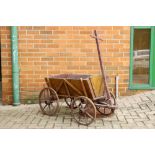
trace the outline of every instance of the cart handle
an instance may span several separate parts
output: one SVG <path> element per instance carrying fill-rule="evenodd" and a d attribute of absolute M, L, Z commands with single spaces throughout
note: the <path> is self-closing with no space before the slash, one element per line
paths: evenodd
<path fill-rule="evenodd" d="M 100 38 L 93 35 L 90 35 L 91 37 L 102 41 L 104 40 Z"/>

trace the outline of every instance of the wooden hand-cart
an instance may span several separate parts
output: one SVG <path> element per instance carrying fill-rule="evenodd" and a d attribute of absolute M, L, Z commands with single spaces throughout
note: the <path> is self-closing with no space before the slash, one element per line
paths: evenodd
<path fill-rule="evenodd" d="M 101 113 L 105 115 L 108 115 L 114 112 L 116 103 L 114 96 L 110 92 L 112 103 L 111 101 L 112 105 L 107 104 L 107 99 L 103 96 L 103 89 L 102 78 L 100 75 L 94 76 L 87 75 L 67 74 L 62 74 L 60 75 L 50 76 L 46 78 L 45 79 L 48 87 L 43 89 L 40 93 L 39 100 L 40 107 L 43 113 L 49 115 L 53 115 L 57 113 L 59 109 L 59 99 L 64 99 L 66 103 L 71 109 L 73 117 L 79 123 L 84 125 L 88 125 L 94 121 L 96 117 L 96 109 Z"/>
<path fill-rule="evenodd" d="M 66 103 L 69 107 L 71 110 L 73 118 L 80 124 L 87 125 L 91 124 L 96 118 L 96 110 L 100 112 L 101 114 L 105 115 L 109 115 L 113 113 L 116 107 L 116 101 L 114 95 L 110 92 L 109 91 L 106 80 L 104 70 L 102 65 L 102 61 L 99 47 L 97 34 L 95 30 L 94 32 L 94 36 L 92 37 L 96 39 L 96 41 L 97 47 L 102 75 L 93 75 L 95 76 L 90 75 L 68 74 L 63 74 L 51 76 L 46 77 L 45 79 L 47 86 L 47 87 L 41 90 L 39 97 L 39 104 L 41 109 L 44 114 L 49 115 L 51 116 L 56 114 L 59 110 L 59 99 L 64 99 Z"/>

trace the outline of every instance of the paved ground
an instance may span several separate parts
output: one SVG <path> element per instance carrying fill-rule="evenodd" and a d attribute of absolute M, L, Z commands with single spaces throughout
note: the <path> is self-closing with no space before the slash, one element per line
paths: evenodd
<path fill-rule="evenodd" d="M 59 113 L 55 116 L 50 117 L 42 114 L 40 110 L 39 105 L 35 104 L 31 105 L 21 105 L 16 107 L 10 106 L 0 106 L 0 128 L 55 128 L 53 129 L 62 128 L 77 128 L 75 129 L 84 128 L 105 128 L 109 129 L 113 128 L 116 129 L 125 128 L 134 129 L 145 128 L 143 129 L 150 128 L 155 128 L 155 91 L 151 91 L 145 93 L 127 97 L 120 98 L 118 99 L 118 103 L 119 107 L 112 116 L 106 117 L 97 118 L 95 122 L 88 126 L 86 126 L 78 125 L 72 118 L 70 114 L 70 109 L 65 106 L 62 106 Z"/>

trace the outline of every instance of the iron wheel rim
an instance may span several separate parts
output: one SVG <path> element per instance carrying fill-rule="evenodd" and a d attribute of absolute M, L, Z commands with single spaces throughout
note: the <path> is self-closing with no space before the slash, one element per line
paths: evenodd
<path fill-rule="evenodd" d="M 111 108 L 105 107 L 105 108 L 98 106 L 96 106 L 97 111 L 101 114 L 105 116 L 108 116 L 114 113 L 115 109 L 116 108 Z M 111 98 L 113 103 L 112 104 L 112 105 L 116 105 L 116 100 L 113 94 L 110 92 Z M 106 101 L 105 102 L 104 100 L 105 104 L 107 104 Z"/>

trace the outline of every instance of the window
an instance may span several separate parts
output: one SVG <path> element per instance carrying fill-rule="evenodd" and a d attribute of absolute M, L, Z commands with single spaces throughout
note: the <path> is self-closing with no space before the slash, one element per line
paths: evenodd
<path fill-rule="evenodd" d="M 151 26 L 150 27 L 146 26 L 141 26 L 143 27 L 131 27 L 131 31 L 130 48 L 130 81 L 129 85 L 130 89 L 154 89 L 155 87 L 155 27 Z"/>

